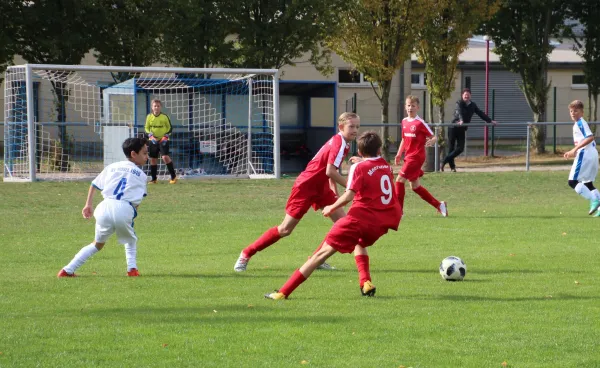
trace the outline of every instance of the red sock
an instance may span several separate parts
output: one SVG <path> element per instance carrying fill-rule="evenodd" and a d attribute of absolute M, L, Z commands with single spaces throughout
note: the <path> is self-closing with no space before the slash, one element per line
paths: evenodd
<path fill-rule="evenodd" d="M 395 185 L 396 192 L 400 206 L 403 212 L 404 199 L 405 197 L 405 183 L 401 182 L 396 182 Z"/>
<path fill-rule="evenodd" d="M 301 284 L 307 279 L 301 272 L 300 272 L 298 268 L 287 281 L 280 289 L 279 292 L 283 293 L 284 295 L 288 296 Z"/>
<path fill-rule="evenodd" d="M 371 281 L 371 278 L 369 268 L 369 256 L 367 255 L 358 255 L 356 256 L 355 257 L 355 261 L 358 269 L 359 275 L 359 280 L 361 289 L 366 281 Z"/>
<path fill-rule="evenodd" d="M 264 233 L 253 243 L 244 249 L 243 252 L 248 259 L 258 252 L 263 250 L 278 241 L 281 237 L 277 227 L 273 227 L 268 230 Z"/>
<path fill-rule="evenodd" d="M 419 186 L 418 188 L 412 190 L 416 193 L 424 200 L 430 204 L 432 206 L 437 209 L 438 209 L 441 203 L 440 201 L 439 201 L 430 194 L 423 186 Z"/>

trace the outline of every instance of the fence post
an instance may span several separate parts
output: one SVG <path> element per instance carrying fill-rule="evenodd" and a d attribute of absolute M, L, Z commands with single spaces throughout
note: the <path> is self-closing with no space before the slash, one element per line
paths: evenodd
<path fill-rule="evenodd" d="M 553 89 L 553 106 L 554 122 L 556 123 L 557 119 L 556 115 L 557 111 L 557 100 L 556 102 L 557 96 L 557 89 L 556 85 Z M 555 123 L 553 126 L 553 153 L 556 154 L 557 152 L 557 138 L 556 136 L 557 128 Z"/>
<path fill-rule="evenodd" d="M 491 157 L 494 157 L 495 149 L 495 125 L 492 125 L 491 130 Z M 492 105 L 491 110 L 492 120 L 495 120 L 495 89 L 492 89 Z"/>
<path fill-rule="evenodd" d="M 437 139 L 436 140 L 434 146 L 434 156 L 435 154 L 434 163 L 434 172 L 438 172 L 439 162 L 439 147 Z M 439 127 L 435 127 L 434 133 L 436 138 L 437 138 L 439 133 L 438 128 Z"/>
<path fill-rule="evenodd" d="M 529 171 L 530 161 L 529 162 L 530 156 L 530 123 L 528 123 L 527 126 L 527 131 L 526 150 L 526 169 L 527 173 Z"/>

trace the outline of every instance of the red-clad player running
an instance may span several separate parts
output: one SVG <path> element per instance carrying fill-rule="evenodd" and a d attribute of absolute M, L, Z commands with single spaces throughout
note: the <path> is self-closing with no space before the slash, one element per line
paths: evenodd
<path fill-rule="evenodd" d="M 353 200 L 352 205 L 347 215 L 335 223 L 322 244 L 308 261 L 299 269 L 295 271 L 282 288 L 275 292 L 265 295 L 268 299 L 285 299 L 302 283 L 307 279 L 316 268 L 336 252 L 347 253 L 373 245 L 380 237 L 387 233 L 389 229 L 397 230 L 401 217 L 401 209 L 392 184 L 393 174 L 390 165 L 380 156 L 382 141 L 376 132 L 370 131 L 362 134 L 358 139 L 358 152 L 364 159 L 350 167 L 347 190 L 334 204 L 324 207 L 323 216 L 331 216 L 342 208 L 346 204 Z M 360 279 L 360 291 L 363 296 L 374 296 L 376 289 L 371 280 L 370 275 L 367 268 L 366 277 Z"/>
<path fill-rule="evenodd" d="M 419 108 L 419 99 L 415 96 L 409 95 L 406 99 L 406 109 L 408 117 L 403 119 L 401 124 L 402 128 L 402 140 L 395 158 L 396 166 L 400 163 L 402 154 L 404 151 L 404 163 L 397 177 L 395 186 L 400 205 L 404 209 L 405 183 L 408 180 L 413 191 L 432 206 L 444 217 L 448 217 L 448 209 L 445 201 L 440 202 L 427 191 L 420 183 L 420 177 L 424 174 L 421 168 L 426 158 L 426 154 L 425 147 L 433 145 L 437 139 L 432 131 L 422 118 L 417 115 Z"/>
<path fill-rule="evenodd" d="M 323 208 L 336 202 L 338 195 L 336 183 L 346 188 L 347 179 L 340 174 L 338 170 L 343 160 L 348 153 L 351 141 L 355 141 L 360 125 L 360 117 L 354 113 L 345 112 L 339 116 L 338 123 L 339 133 L 332 137 L 319 151 L 296 180 L 290 194 L 286 207 L 286 216 L 281 224 L 268 230 L 254 242 L 242 251 L 234 267 L 235 272 L 242 272 L 246 270 L 248 262 L 252 256 L 268 247 L 284 237 L 289 236 L 311 206 L 316 210 Z M 368 271 L 368 256 L 364 249 L 356 249 L 355 258 L 360 274 L 365 267 Z M 344 210 L 340 208 L 330 214 L 330 218 L 335 222 L 345 216 Z M 334 268 L 325 263 L 319 268 L 326 269 Z"/>

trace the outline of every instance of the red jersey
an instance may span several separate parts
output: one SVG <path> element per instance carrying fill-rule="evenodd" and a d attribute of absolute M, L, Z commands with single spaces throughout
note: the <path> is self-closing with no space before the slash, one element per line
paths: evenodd
<path fill-rule="evenodd" d="M 382 227 L 397 230 L 401 217 L 401 209 L 395 192 L 392 168 L 383 158 L 379 157 L 369 158 L 352 166 L 349 171 L 347 190 L 353 190 L 355 194 L 348 216 L 356 217 L 362 222 L 373 224 L 374 227 Z"/>
<path fill-rule="evenodd" d="M 298 177 L 295 182 L 295 186 L 308 186 L 320 188 L 328 183 L 329 178 L 326 174 L 326 169 L 328 164 L 332 164 L 337 168 L 339 168 L 343 160 L 349 152 L 350 144 L 345 141 L 341 133 L 338 133 L 331 138 L 327 143 L 325 143 L 309 163 L 306 168 Z"/>
<path fill-rule="evenodd" d="M 426 155 L 425 147 L 426 139 L 433 136 L 433 132 L 424 120 L 418 116 L 414 118 L 407 117 L 403 119 L 401 123 L 402 129 L 402 148 L 405 153 L 405 161 L 413 157 L 419 157 L 424 159 Z"/>

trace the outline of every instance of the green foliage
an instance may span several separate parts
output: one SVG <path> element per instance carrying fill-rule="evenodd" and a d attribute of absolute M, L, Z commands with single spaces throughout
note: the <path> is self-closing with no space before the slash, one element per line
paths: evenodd
<path fill-rule="evenodd" d="M 570 15 L 584 26 L 583 34 L 583 38 L 579 38 L 575 35 L 571 33 L 572 38 L 575 42 L 575 50 L 584 60 L 583 68 L 585 76 L 585 81 L 588 86 L 588 94 L 594 98 L 594 114 L 588 118 L 593 121 L 597 121 L 597 112 L 598 96 L 600 93 L 600 24 L 598 21 L 600 18 L 600 2 L 593 0 L 582 0 L 575 3 L 570 6 Z"/>
<path fill-rule="evenodd" d="M 371 82 L 374 90 L 382 105 L 382 112 L 381 119 L 383 124 L 389 124 L 389 98 L 392 80 L 397 71 L 410 57 L 416 43 L 416 36 L 418 28 L 423 25 L 423 18 L 427 9 L 426 2 L 413 0 L 399 0 L 395 1 L 379 0 L 354 0 L 346 3 L 339 15 L 339 27 L 328 39 L 327 45 L 343 59 L 351 64 Z M 384 143 L 383 152 L 385 156 L 389 156 L 389 130 L 387 125 L 384 129 Z"/>
<path fill-rule="evenodd" d="M 209 0 L 175 0 L 170 2 L 168 7 L 161 12 L 165 23 L 161 42 L 164 54 L 162 58 L 165 62 L 185 67 L 207 67 L 220 66 L 225 67 L 230 66 L 235 58 L 232 40 L 225 40 L 230 34 L 230 27 L 223 10 L 228 0 L 213 1 Z"/>
<path fill-rule="evenodd" d="M 566 9 L 571 2 L 567 0 L 506 0 L 492 19 L 484 24 L 483 31 L 493 39 L 495 46 L 494 52 L 499 55 L 501 63 L 509 70 L 520 75 L 522 79 L 521 88 L 533 113 L 535 122 L 545 119 L 550 83 L 547 79 L 549 56 L 555 46 L 551 44 L 552 37 L 558 37 L 564 32 L 566 20 L 568 16 Z M 532 126 L 533 137 L 532 144 L 537 153 L 544 153 L 546 133 L 544 127 Z"/>
<path fill-rule="evenodd" d="M 450 218 L 443 218 L 409 189 L 406 199 L 406 212 L 398 232 L 391 231 L 370 248 L 371 273 L 378 292 L 375 298 L 360 297 L 356 269 L 352 255 L 334 255 L 330 261 L 338 271 L 317 271 L 285 301 L 264 300 L 263 294 L 278 288 L 320 243 L 332 223 L 311 210 L 291 235 L 253 258 L 246 273 L 237 274 L 232 269 L 241 249 L 281 220 L 292 180 L 254 181 L 181 181 L 175 186 L 163 183 L 150 187 L 134 221 L 139 240 L 138 263 L 142 277 L 126 278 L 123 247 L 113 238 L 79 269 L 80 278 L 56 280 L 55 274 L 94 236 L 94 222 L 80 217 L 89 183 L 0 184 L 1 247 L 0 290 L 0 367 L 459 367 L 463 368 L 508 367 L 598 367 L 600 330 L 599 275 L 596 237 L 599 219 L 587 215 L 587 203 L 565 185 L 567 172 L 551 172 L 426 175 L 421 181 L 434 195 L 449 202 Z M 448 255 L 461 256 L 469 266 L 464 282 L 443 282 L 436 267 Z"/>
<path fill-rule="evenodd" d="M 456 70 L 459 60 L 459 55 L 468 47 L 468 40 L 473 34 L 479 23 L 489 19 L 498 8 L 499 0 L 490 4 L 477 0 L 440 0 L 433 3 L 428 14 L 428 19 L 418 30 L 418 43 L 416 49 L 420 61 L 425 63 L 425 68 L 427 75 L 427 87 L 431 95 L 431 99 L 434 105 L 439 107 L 439 123 L 444 123 L 444 107 L 446 101 L 454 90 Z"/>
<path fill-rule="evenodd" d="M 18 32 L 19 48 L 16 52 L 30 63 L 47 64 L 79 64 L 86 53 L 91 49 L 97 10 L 94 6 L 94 0 L 54 0 L 50 1 L 36 0 L 22 2 L 19 21 L 20 25 Z"/>
<path fill-rule="evenodd" d="M 20 9 L 21 11 L 22 2 L 18 0 L 5 0 L 0 2 L 0 24 L 2 24 L 2 30 L 0 33 L 0 83 L 2 83 L 6 67 L 12 64 L 13 59 L 17 49 L 17 33 L 22 19 L 19 15 Z"/>
<path fill-rule="evenodd" d="M 165 2 L 157 0 L 96 0 L 100 18 L 94 44 L 95 56 L 100 64 L 105 65 L 136 66 L 148 66 L 160 60 L 161 52 L 159 39 L 167 22 L 165 15 Z M 129 75 L 116 76 L 117 81 L 122 81 L 129 78 Z"/>
<path fill-rule="evenodd" d="M 234 61 L 234 65 L 241 67 L 258 68 L 280 68 L 285 65 L 294 65 L 298 59 L 305 57 L 323 73 L 328 73 L 332 71 L 330 64 L 330 52 L 323 47 L 326 36 L 334 29 L 338 15 L 337 10 L 341 0 L 325 1 L 317 0 L 236 0 L 226 2 L 225 10 L 232 35 L 236 35 L 235 46 L 237 57 Z"/>

